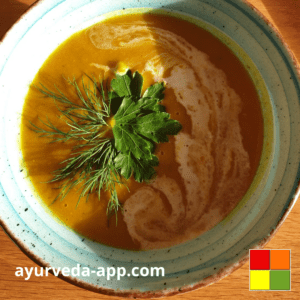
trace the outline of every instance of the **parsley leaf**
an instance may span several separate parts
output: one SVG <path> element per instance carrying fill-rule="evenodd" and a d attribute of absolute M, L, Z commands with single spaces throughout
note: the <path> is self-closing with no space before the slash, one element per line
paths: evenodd
<path fill-rule="evenodd" d="M 154 155 L 152 155 L 151 159 L 147 160 L 148 159 L 136 159 L 136 157 L 130 153 L 126 155 L 125 155 L 121 153 L 115 158 L 115 165 L 116 169 L 120 169 L 120 171 L 121 175 L 127 179 L 131 177 L 132 173 L 134 173 L 134 178 L 137 182 L 148 181 L 153 177 L 156 173 L 155 169 L 152 167 L 160 165 L 159 164 L 158 158 Z"/>
<path fill-rule="evenodd" d="M 140 73 L 136 72 L 132 75 L 132 72 L 129 70 L 123 75 L 116 74 L 116 78 L 111 81 L 111 87 L 118 97 L 131 96 L 131 95 L 139 97 L 141 96 L 141 92 L 143 84 L 143 78 Z"/>
<path fill-rule="evenodd" d="M 164 96 L 163 92 L 165 88 L 163 83 L 155 83 L 155 84 L 151 86 L 147 89 L 143 95 L 143 97 L 149 97 L 157 99 L 160 101 L 164 98 Z"/>
<path fill-rule="evenodd" d="M 141 75 L 136 71 L 132 77 L 130 70 L 125 75 L 117 75 L 111 84 L 114 91 L 117 97 L 124 97 L 114 117 L 115 124 L 112 130 L 114 136 L 116 149 L 120 152 L 115 159 L 115 165 L 121 174 L 127 179 L 133 174 L 135 179 L 139 182 L 150 180 L 155 175 L 155 171 L 153 167 L 158 165 L 158 158 L 153 154 L 155 149 L 155 143 L 168 142 L 168 135 L 176 135 L 181 130 L 182 126 L 178 121 L 170 119 L 170 115 L 165 112 L 165 107 L 159 103 L 164 97 L 163 92 L 165 88 L 163 83 L 157 83 L 149 87 L 140 98 L 143 82 Z"/>
<path fill-rule="evenodd" d="M 164 142 L 169 142 L 167 135 L 176 135 L 181 130 L 182 126 L 178 121 L 170 119 L 170 114 L 163 112 L 154 112 L 142 117 L 136 119 L 134 128 L 139 134 L 157 143 Z"/>

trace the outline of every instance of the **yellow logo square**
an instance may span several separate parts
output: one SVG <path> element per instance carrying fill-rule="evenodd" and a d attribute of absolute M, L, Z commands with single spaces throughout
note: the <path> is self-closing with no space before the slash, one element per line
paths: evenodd
<path fill-rule="evenodd" d="M 269 290 L 270 288 L 270 271 L 268 270 L 251 270 L 250 273 L 250 290 Z"/>

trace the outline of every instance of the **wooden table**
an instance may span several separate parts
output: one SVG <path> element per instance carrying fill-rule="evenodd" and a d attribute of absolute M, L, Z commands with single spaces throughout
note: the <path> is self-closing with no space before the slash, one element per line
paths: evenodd
<path fill-rule="evenodd" d="M 249 291 L 249 263 L 214 285 L 195 291 L 189 293 L 171 297 L 168 299 L 178 299 L 187 300 L 200 299 L 267 299 L 300 299 L 300 203 L 298 201 L 287 219 L 274 238 L 267 244 L 266 248 L 273 249 L 291 249 L 291 258 L 292 262 L 291 273 L 291 279 L 292 291 L 281 292 L 259 291 L 260 292 Z M 33 277 L 28 281 L 15 276 L 16 267 L 33 267 L 38 266 L 32 261 L 8 238 L 4 232 L 0 228 L 0 299 L 54 299 L 58 300 L 73 299 L 106 299 L 110 300 L 118 298 L 99 295 L 72 285 L 52 275 L 48 277 Z M 297 58 L 300 62 L 300 0 L 248 0 L 259 10 L 276 26 L 282 34 Z M 0 9 L 0 38 L 10 26 L 26 9 L 35 0 L 1 0 Z"/>

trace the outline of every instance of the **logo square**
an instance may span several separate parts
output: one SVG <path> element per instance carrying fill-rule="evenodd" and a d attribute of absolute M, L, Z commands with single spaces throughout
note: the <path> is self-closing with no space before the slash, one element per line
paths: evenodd
<path fill-rule="evenodd" d="M 270 257 L 271 266 L 271 270 L 290 270 L 290 250 L 271 250 Z"/>
<path fill-rule="evenodd" d="M 290 282 L 291 278 L 290 277 L 290 270 L 271 270 L 270 273 L 270 290 L 285 290 L 287 291 L 291 289 Z"/>
<path fill-rule="evenodd" d="M 250 274 L 250 290 L 269 290 L 270 288 L 270 271 L 254 270 L 253 272 L 251 269 Z"/>
<path fill-rule="evenodd" d="M 269 270 L 270 268 L 270 250 L 250 250 L 250 270 Z"/>

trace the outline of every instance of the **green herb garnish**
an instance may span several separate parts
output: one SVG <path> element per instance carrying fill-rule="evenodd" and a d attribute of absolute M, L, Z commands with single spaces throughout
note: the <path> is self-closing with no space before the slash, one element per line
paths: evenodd
<path fill-rule="evenodd" d="M 156 173 L 154 167 L 160 164 L 154 153 L 156 143 L 168 142 L 168 135 L 175 135 L 183 128 L 178 121 L 170 119 L 170 115 L 165 112 L 165 107 L 159 103 L 164 97 L 163 92 L 165 88 L 163 83 L 157 83 L 151 86 L 141 95 L 143 83 L 143 77 L 137 71 L 133 75 L 129 69 L 125 75 L 116 74 L 116 78 L 112 80 L 110 86 L 89 77 L 92 87 L 82 82 L 83 92 L 75 80 L 67 80 L 75 91 L 76 101 L 72 101 L 56 87 L 56 92 L 51 91 L 42 85 L 36 88 L 46 96 L 55 100 L 59 112 L 65 119 L 68 130 L 64 131 L 55 126 L 49 119 L 42 121 L 43 128 L 31 123 L 32 129 L 43 136 L 51 137 L 53 142 L 76 141 L 77 145 L 73 147 L 70 157 L 62 162 L 63 167 L 54 172 L 54 177 L 50 182 L 62 181 L 61 192 L 54 201 L 59 198 L 63 200 L 67 193 L 73 188 L 80 185 L 81 189 L 77 205 L 82 197 L 87 197 L 92 193 L 96 192 L 100 200 L 100 190 L 109 191 L 111 196 L 107 209 L 108 216 L 117 212 L 121 205 L 118 199 L 116 188 L 117 184 L 126 184 L 126 180 L 133 175 L 135 180 L 139 182 L 148 181 L 154 177 Z"/>

